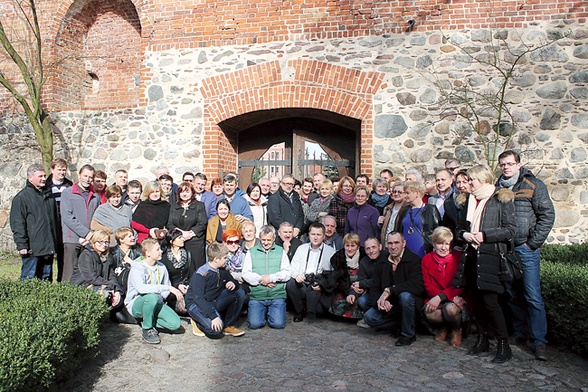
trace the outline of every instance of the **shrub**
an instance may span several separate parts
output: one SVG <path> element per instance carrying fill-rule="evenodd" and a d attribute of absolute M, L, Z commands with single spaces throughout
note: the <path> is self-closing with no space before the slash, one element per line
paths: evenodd
<path fill-rule="evenodd" d="M 588 265 L 588 241 L 587 243 L 570 245 L 546 245 L 541 248 L 541 255 L 542 261 L 546 261 L 552 263 L 558 263 L 578 265 Z"/>
<path fill-rule="evenodd" d="M 108 310 L 104 300 L 92 292 L 66 283 L 54 284 L 38 281 L 18 281 L 0 280 L 0 390 L 7 391 L 50 389 L 55 382 L 68 376 L 83 360 L 90 352 L 89 348 L 97 346 L 99 339 L 99 323 Z"/>
<path fill-rule="evenodd" d="M 588 355 L 588 308 L 588 246 L 584 244 L 567 246 L 555 245 L 546 246 L 542 248 L 542 263 L 541 267 L 542 285 L 542 291 L 546 308 L 549 327 L 550 341 L 569 347 L 574 351 L 584 356 Z"/>

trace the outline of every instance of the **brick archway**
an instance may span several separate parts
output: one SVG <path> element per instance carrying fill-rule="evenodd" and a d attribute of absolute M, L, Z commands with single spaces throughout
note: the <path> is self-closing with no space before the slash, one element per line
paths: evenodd
<path fill-rule="evenodd" d="M 383 85 L 384 74 L 377 72 L 365 72 L 312 60 L 297 59 L 282 63 L 278 61 L 271 61 L 244 69 L 204 79 L 200 90 L 204 98 L 204 117 L 202 150 L 204 158 L 203 170 L 207 175 L 215 176 L 224 171 L 235 171 L 237 167 L 237 135 L 222 130 L 219 123 L 230 118 L 253 111 L 286 108 L 310 108 L 328 111 L 361 120 L 361 150 L 359 154 L 360 171 L 371 176 L 373 168 L 373 96 Z"/>

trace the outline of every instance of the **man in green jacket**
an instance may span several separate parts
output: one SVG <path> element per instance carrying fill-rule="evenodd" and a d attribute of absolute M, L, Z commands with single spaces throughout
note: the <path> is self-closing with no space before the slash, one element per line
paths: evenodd
<path fill-rule="evenodd" d="M 248 310 L 248 326 L 252 329 L 257 329 L 265 326 L 266 322 L 273 328 L 284 329 L 286 321 L 286 283 L 290 277 L 290 263 L 286 252 L 279 246 L 275 244 L 275 228 L 265 224 L 260 230 L 260 243 L 248 252 L 243 263 L 242 277 L 250 286 L 250 300 Z"/>

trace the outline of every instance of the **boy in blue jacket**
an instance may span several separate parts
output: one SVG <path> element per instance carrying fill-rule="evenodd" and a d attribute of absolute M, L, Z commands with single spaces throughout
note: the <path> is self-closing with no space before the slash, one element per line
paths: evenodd
<path fill-rule="evenodd" d="M 225 245 L 215 242 L 210 244 L 207 250 L 208 263 L 199 268 L 192 278 L 186 296 L 186 306 L 192 319 L 193 333 L 197 336 L 206 336 L 212 339 L 219 339 L 225 335 L 242 336 L 245 332 L 235 327 L 235 323 L 239 317 L 246 295 L 237 282 L 224 268 L 228 251 Z"/>

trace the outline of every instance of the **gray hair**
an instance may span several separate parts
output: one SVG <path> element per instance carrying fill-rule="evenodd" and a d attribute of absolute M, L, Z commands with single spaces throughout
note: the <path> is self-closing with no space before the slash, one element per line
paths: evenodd
<path fill-rule="evenodd" d="M 35 172 L 41 171 L 45 172 L 45 169 L 43 165 L 36 163 L 31 165 L 27 168 L 27 174 L 28 178 L 32 177 L 33 176 Z"/>
<path fill-rule="evenodd" d="M 418 170 L 414 169 L 408 169 L 405 174 L 405 179 L 406 177 L 406 176 L 411 174 L 415 175 L 417 182 L 422 182 L 423 180 L 422 174 Z"/>
<path fill-rule="evenodd" d="M 262 235 L 267 236 L 265 235 L 273 234 L 275 240 L 276 236 L 276 232 L 273 226 L 269 225 L 265 225 L 260 228 L 259 234 L 260 238 Z"/>
<path fill-rule="evenodd" d="M 330 219 L 334 220 L 335 224 L 335 226 L 337 225 L 337 221 L 335 217 L 331 215 L 325 215 L 318 219 L 319 223 L 320 223 L 324 225 L 324 223 L 326 219 Z"/>

